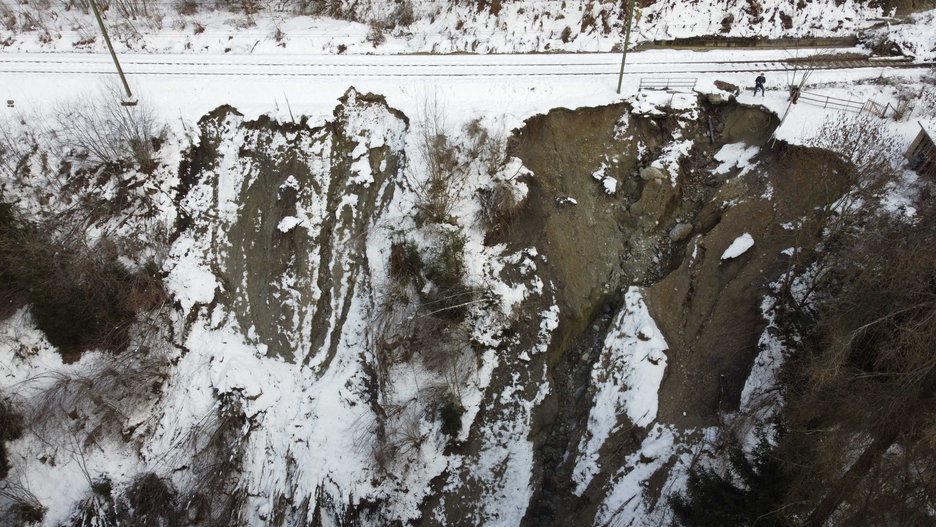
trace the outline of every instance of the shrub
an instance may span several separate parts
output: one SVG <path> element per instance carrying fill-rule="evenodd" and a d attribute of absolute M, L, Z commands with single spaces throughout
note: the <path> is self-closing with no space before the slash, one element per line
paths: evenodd
<path fill-rule="evenodd" d="M 117 514 L 116 500 L 112 494 L 113 488 L 110 479 L 104 478 L 94 480 L 91 485 L 92 493 L 80 502 L 66 525 L 70 527 L 109 527 L 119 525 Z"/>
<path fill-rule="evenodd" d="M 411 174 L 410 184 L 417 197 L 416 205 L 420 220 L 432 223 L 455 223 L 452 213 L 455 207 L 461 199 L 465 188 L 465 167 L 459 161 L 459 150 L 449 137 L 444 109 L 437 99 L 426 99 L 420 112 L 420 124 L 417 142 L 420 155 L 427 173 L 424 178 Z"/>
<path fill-rule="evenodd" d="M 22 417 L 13 407 L 12 401 L 7 397 L 0 393 L 0 480 L 4 479 L 7 475 L 10 467 L 7 457 L 6 446 L 6 442 L 16 440 L 22 436 L 24 429 L 24 422 Z"/>
<path fill-rule="evenodd" d="M 174 518 L 176 507 L 176 493 L 170 483 L 150 472 L 138 476 L 131 485 L 118 503 L 117 510 L 118 524 L 131 525 L 142 527 L 161 527 L 175 524 Z"/>
<path fill-rule="evenodd" d="M 122 351 L 128 342 L 128 330 L 138 311 L 150 309 L 166 300 L 159 277 L 143 272 L 130 272 L 120 262 L 112 244 L 102 241 L 92 247 L 83 242 L 83 233 L 70 238 L 54 235 L 57 229 L 52 226 L 34 225 L 19 221 L 13 215 L 9 205 L 0 205 L 0 275 L 3 284 L 0 288 L 0 299 L 22 297 L 27 300 L 37 325 L 46 335 L 50 342 L 68 356 L 93 347 Z"/>
<path fill-rule="evenodd" d="M 912 221 L 886 216 L 871 219 L 863 228 L 846 230 L 842 242 L 830 248 L 835 251 L 824 280 L 818 286 L 812 338 L 804 340 L 798 360 L 791 365 L 787 413 L 791 432 L 783 451 L 793 467 L 810 467 L 800 472 L 790 500 L 809 504 L 809 524 L 820 525 L 832 517 L 858 519 L 867 524 L 913 525 L 929 513 L 936 493 L 935 416 L 932 399 L 936 376 L 936 358 L 932 347 L 936 334 L 936 206 L 923 201 Z"/>
<path fill-rule="evenodd" d="M 143 172 L 150 172 L 156 167 L 155 146 L 164 140 L 165 128 L 157 125 L 156 117 L 142 101 L 135 106 L 121 106 L 122 94 L 116 87 L 102 90 L 96 97 L 90 97 L 58 108 L 55 117 L 55 134 L 64 150 L 71 151 L 74 157 L 94 164 L 121 163 L 135 161 Z"/>
<path fill-rule="evenodd" d="M 372 43 L 375 48 L 381 45 L 386 42 L 386 37 L 384 33 L 384 30 L 378 22 L 371 22 L 367 40 Z"/>
<path fill-rule="evenodd" d="M 439 245 L 434 250 L 424 272 L 426 279 L 432 282 L 433 287 L 427 292 L 420 291 L 421 307 L 420 305 L 421 317 L 436 317 L 452 321 L 461 320 L 467 312 L 467 306 L 475 302 L 477 292 L 472 288 L 464 284 L 464 249 L 467 239 L 459 230 L 443 230 L 440 236 Z"/>
<path fill-rule="evenodd" d="M 774 454 L 774 449 L 762 436 L 750 459 L 736 442 L 728 447 L 727 466 L 722 472 L 707 468 L 695 467 L 690 470 L 685 494 L 677 495 L 669 499 L 678 526 L 746 525 L 785 526 L 795 524 L 784 519 L 782 505 L 788 482 L 780 461 Z"/>
<path fill-rule="evenodd" d="M 562 31 L 560 35 L 560 38 L 563 43 L 568 43 L 572 40 L 571 36 L 572 32 L 572 30 L 570 26 L 566 26 Z"/>
<path fill-rule="evenodd" d="M 199 6 L 198 2 L 191 0 L 181 0 L 183 1 L 178 1 L 175 5 L 176 10 L 179 15 L 187 16 L 191 16 L 195 14 L 198 10 Z"/>
<path fill-rule="evenodd" d="M 465 411 L 459 400 L 455 397 L 450 395 L 440 409 L 440 418 L 442 422 L 441 432 L 444 434 L 451 437 L 457 436 L 461 430 L 461 418 Z"/>
<path fill-rule="evenodd" d="M 400 26 L 407 27 L 413 24 L 415 17 L 411 0 L 405 0 L 398 5 L 393 14 L 391 19 L 396 26 Z"/>
<path fill-rule="evenodd" d="M 396 468 L 402 460 L 419 452 L 428 436 L 423 430 L 422 423 L 422 417 L 417 404 L 410 402 L 404 405 L 388 405 L 384 410 L 385 417 L 381 418 L 374 447 L 374 458 L 377 465 L 381 470 L 389 472 Z"/>
<path fill-rule="evenodd" d="M 478 214 L 478 220 L 490 235 L 501 235 L 505 233 L 513 222 L 520 215 L 521 203 L 514 188 L 508 183 L 503 181 L 495 181 L 491 187 L 480 189 L 477 194 L 481 205 Z"/>
<path fill-rule="evenodd" d="M 447 289 L 461 284 L 464 273 L 464 248 L 468 238 L 458 230 L 452 229 L 446 229 L 441 232 L 439 247 L 435 251 L 433 257 L 426 270 L 426 277 L 441 289 Z"/>
<path fill-rule="evenodd" d="M 396 242 L 391 245 L 389 272 L 391 277 L 402 281 L 408 283 L 413 280 L 421 281 L 424 265 L 418 249 L 414 243 L 410 242 Z"/>
<path fill-rule="evenodd" d="M 4 521 L 3 525 L 18 525 L 38 524 L 43 520 L 46 510 L 33 494 L 21 486 L 7 482 L 0 489 L 0 516 Z"/>
<path fill-rule="evenodd" d="M 489 176 L 494 176 L 503 165 L 505 158 L 505 151 L 506 141 L 502 132 L 494 133 L 482 124 L 481 119 L 475 119 L 465 124 L 464 131 L 468 139 L 468 143 L 466 155 L 470 160 L 476 160 Z"/>
<path fill-rule="evenodd" d="M 248 421 L 240 397 L 233 394 L 222 394 L 215 413 L 192 432 L 191 440 L 196 452 L 191 467 L 192 478 L 185 487 L 182 500 L 183 512 L 197 525 L 209 527 L 225 527 L 238 524 L 247 497 L 246 490 L 241 483 L 240 473 L 247 443 Z"/>

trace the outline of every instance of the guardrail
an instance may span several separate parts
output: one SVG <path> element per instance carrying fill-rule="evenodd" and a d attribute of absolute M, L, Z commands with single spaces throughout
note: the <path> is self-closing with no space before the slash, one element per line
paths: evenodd
<path fill-rule="evenodd" d="M 909 106 L 908 101 L 902 100 L 895 106 L 889 103 L 881 104 L 870 99 L 863 102 L 850 99 L 845 99 L 813 93 L 801 92 L 797 100 L 813 105 L 859 114 L 867 113 L 881 118 L 892 117 L 896 120 L 901 120 L 905 115 Z"/>
<path fill-rule="evenodd" d="M 696 78 L 641 78 L 639 84 L 638 91 L 646 90 L 681 90 L 692 91 L 695 89 L 698 79 Z"/>
<path fill-rule="evenodd" d="M 859 101 L 843 99 L 830 96 L 817 94 L 813 93 L 801 92 L 796 102 L 801 101 L 813 105 L 856 113 L 862 113 L 864 107 L 867 103 Z"/>

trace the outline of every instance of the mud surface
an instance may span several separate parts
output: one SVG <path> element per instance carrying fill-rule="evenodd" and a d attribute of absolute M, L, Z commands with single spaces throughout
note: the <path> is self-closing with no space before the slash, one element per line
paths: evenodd
<path fill-rule="evenodd" d="M 670 346 L 668 373 L 661 390 L 658 419 L 688 427 L 716 424 L 718 411 L 736 411 L 742 388 L 758 350 L 757 339 L 764 326 L 759 304 L 767 285 L 778 277 L 790 260 L 780 252 L 805 242 L 801 230 L 783 227 L 839 196 L 842 189 L 815 181 L 815 174 L 831 174 L 841 167 L 836 157 L 827 153 L 779 143 L 774 149 L 763 150 L 760 159 L 763 170 L 752 176 L 724 185 L 709 204 L 697 214 L 698 231 L 690 254 L 685 254 L 678 269 L 647 290 L 648 303 Z M 721 261 L 721 255 L 736 238 L 747 232 L 756 240 L 754 247 L 737 258 Z M 812 163 L 811 171 L 801 170 L 801 163 Z"/>
<path fill-rule="evenodd" d="M 246 335 L 266 346 L 268 355 L 309 362 L 314 359 L 324 368 L 332 356 L 354 294 L 356 269 L 365 261 L 364 233 L 392 196 L 402 154 L 381 141 L 372 147 L 356 130 L 360 116 L 371 110 L 386 111 L 406 129 L 406 117 L 388 110 L 382 97 L 350 93 L 342 98 L 333 121 L 322 127 L 311 127 L 303 123 L 278 123 L 264 117 L 248 123 L 233 108 L 222 107 L 201 120 L 202 141 L 189 155 L 192 176 L 186 181 L 184 192 L 199 184 L 210 187 L 222 219 L 220 229 L 211 229 L 208 222 L 192 227 L 210 238 L 215 264 L 214 274 L 221 279 L 220 301 L 231 308 Z M 226 151 L 217 151 L 220 144 L 226 144 Z"/>
<path fill-rule="evenodd" d="M 507 154 L 518 157 L 533 174 L 522 178 L 530 191 L 511 225 L 485 243 L 490 246 L 503 243 L 512 251 L 532 250 L 536 278 L 542 280 L 544 294 L 526 298 L 495 351 L 499 359 L 468 437 L 448 444 L 445 452 L 459 457 L 430 483 L 428 496 L 420 501 L 420 525 L 472 525 L 491 520 L 485 504 L 497 502 L 500 482 L 510 480 L 511 442 L 532 441 L 532 495 L 522 523 L 529 526 L 594 524 L 626 458 L 639 450 L 650 429 L 633 425 L 623 414 L 599 449 L 598 470 L 577 496 L 574 469 L 595 396 L 591 375 L 613 320 L 623 307 L 623 291 L 637 284 L 668 345 L 666 373 L 659 390 L 657 421 L 682 431 L 716 424 L 719 413 L 736 408 L 764 325 L 758 304 L 765 288 L 788 264 L 780 252 L 803 241 L 804 233 L 786 226 L 841 193 L 831 177 L 821 185 L 809 178 L 841 169 L 835 156 L 770 141 L 778 118 L 761 108 L 728 103 L 713 105 L 702 99 L 696 108 L 637 114 L 626 104 L 574 110 L 560 109 L 530 119 L 511 137 Z M 220 282 L 215 302 L 223 303 L 248 337 L 266 346 L 266 352 L 322 371 L 329 367 L 357 288 L 370 287 L 364 239 L 401 183 L 402 145 L 408 122 L 379 98 L 350 93 L 338 108 L 333 122 L 323 127 L 244 120 L 234 109 L 222 108 L 202 120 L 202 142 L 192 153 L 184 190 L 200 212 L 181 224 L 201 236 Z M 749 168 L 737 166 L 721 170 L 715 156 L 725 144 L 758 149 Z M 537 348 L 544 323 L 540 315 L 556 304 L 560 317 L 546 353 L 521 358 L 518 351 Z M 754 237 L 755 246 L 736 258 L 723 260 L 720 255 L 743 232 Z M 652 504 L 669 476 L 667 464 L 648 478 L 647 502 Z M 509 267 L 502 278 L 517 284 L 531 278 Z M 504 450 L 498 465 L 481 467 L 492 448 Z M 364 138 L 364 130 L 383 126 L 386 138 Z M 371 504 L 363 503 L 347 514 L 367 516 Z"/>
<path fill-rule="evenodd" d="M 646 300 L 669 345 L 667 373 L 660 390 L 658 420 L 684 429 L 715 424 L 718 411 L 736 408 L 744 382 L 757 351 L 757 338 L 764 326 L 758 303 L 766 286 L 785 266 L 779 252 L 796 242 L 794 233 L 779 226 L 834 198 L 838 189 L 827 187 L 820 193 L 797 166 L 807 158 L 823 166 L 817 170 L 835 170 L 835 157 L 778 144 L 771 148 L 768 141 L 779 120 L 761 108 L 731 104 L 713 106 L 703 103 L 700 114 L 691 122 L 678 115 L 632 115 L 625 105 L 575 110 L 558 110 L 531 119 L 514 136 L 510 150 L 532 170 L 530 202 L 512 234 L 517 243 L 533 243 L 547 257 L 549 278 L 557 282 L 563 316 L 550 356 L 552 392 L 542 406 L 535 440 L 539 480 L 525 520 L 526 525 L 591 525 L 611 477 L 624 456 L 638 448 L 646 431 L 623 421 L 602 448 L 609 467 L 596 476 L 581 497 L 571 493 L 575 449 L 585 429 L 591 399 L 589 375 L 610 320 L 619 307 L 622 289 L 634 284 L 645 286 Z M 741 176 L 737 167 L 726 174 L 714 174 L 716 151 L 729 142 L 761 147 L 756 169 Z M 677 170 L 659 177 L 643 170 L 659 158 L 670 142 L 691 139 L 692 147 L 679 161 Z M 730 243 L 746 231 L 756 239 L 755 247 L 736 259 L 723 261 L 719 258 Z M 592 175 L 598 171 L 616 181 L 616 192 L 610 196 Z M 666 476 L 652 478 L 658 491 Z"/>

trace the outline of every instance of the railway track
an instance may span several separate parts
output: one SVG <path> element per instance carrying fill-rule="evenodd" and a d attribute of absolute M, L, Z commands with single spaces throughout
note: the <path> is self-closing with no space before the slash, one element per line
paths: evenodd
<path fill-rule="evenodd" d="M 257 60 L 251 56 L 216 56 L 209 59 L 187 56 L 126 56 L 121 61 L 126 74 L 147 76 L 350 77 L 587 77 L 616 76 L 620 65 L 617 53 L 555 56 L 546 55 L 444 56 L 323 56 L 311 61 L 300 57 L 297 62 L 290 62 L 289 56 Z M 823 58 L 814 60 L 791 59 L 769 60 L 654 60 L 636 53 L 624 74 L 630 76 L 653 75 L 679 76 L 717 73 L 774 72 L 798 69 L 836 70 L 876 68 L 885 69 L 933 68 L 936 62 L 914 63 L 892 60 Z M 31 75 L 65 74 L 76 75 L 116 75 L 108 56 L 94 55 L 54 54 L 39 56 L 23 55 L 0 57 L 0 73 Z"/>

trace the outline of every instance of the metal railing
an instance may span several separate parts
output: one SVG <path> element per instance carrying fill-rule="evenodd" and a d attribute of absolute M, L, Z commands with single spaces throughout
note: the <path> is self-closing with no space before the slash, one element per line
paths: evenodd
<path fill-rule="evenodd" d="M 901 120 L 907 112 L 908 108 L 908 101 L 902 100 L 895 106 L 888 102 L 882 105 L 871 99 L 863 102 L 850 99 L 845 99 L 814 93 L 801 92 L 797 100 L 812 105 L 859 114 L 867 113 L 881 118 L 892 117 L 896 120 Z"/>
<path fill-rule="evenodd" d="M 864 106 L 868 103 L 847 99 L 843 99 L 830 96 L 812 93 L 801 92 L 796 102 L 804 102 L 808 104 L 855 113 L 862 113 Z"/>
<path fill-rule="evenodd" d="M 639 84 L 638 91 L 646 90 L 679 90 L 692 91 L 695 89 L 698 79 L 696 78 L 641 78 Z"/>

